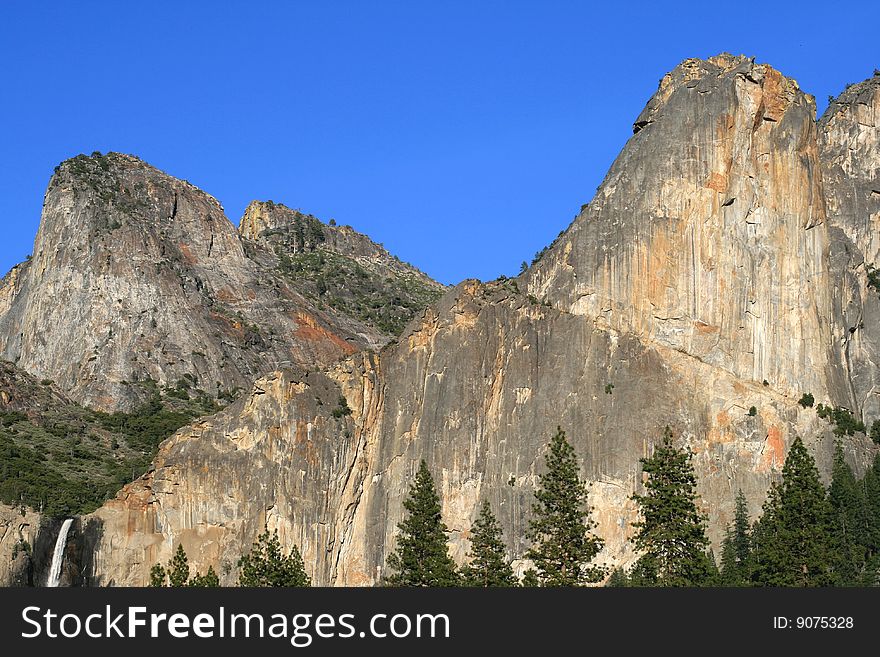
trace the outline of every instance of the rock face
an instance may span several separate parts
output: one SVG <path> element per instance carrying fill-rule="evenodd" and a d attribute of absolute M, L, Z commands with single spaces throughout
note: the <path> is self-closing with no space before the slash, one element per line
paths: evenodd
<path fill-rule="evenodd" d="M 32 511 L 26 509 L 23 514 L 20 509 L 14 509 L 6 505 L 0 504 L 0 585 L 9 586 L 25 586 L 33 584 L 32 546 L 35 545 L 40 526 L 40 516 Z"/>
<path fill-rule="evenodd" d="M 248 388 L 255 377 L 288 363 L 325 366 L 358 349 L 385 344 L 378 333 L 343 313 L 322 311 L 303 297 L 291 283 L 259 262 L 275 258 L 256 244 L 247 248 L 215 199 L 189 184 L 163 173 L 133 157 L 117 154 L 89 156 L 78 156 L 59 165 L 49 184 L 32 259 L 12 270 L 0 284 L 0 355 L 39 377 L 51 378 L 76 401 L 101 409 L 130 408 L 142 401 L 125 382 L 152 379 L 167 386 L 187 375 L 195 378 L 201 388 L 214 395 Z"/>
<path fill-rule="evenodd" d="M 214 417 L 180 431 L 162 447 L 154 472 L 128 486 L 93 516 L 101 531 L 94 557 L 96 582 L 119 585 L 144 584 L 151 564 L 167 560 L 181 541 L 200 570 L 214 564 L 224 584 L 236 581 L 234 562 L 265 524 L 278 530 L 284 544 L 297 544 L 316 583 L 362 585 L 379 582 L 402 514 L 402 502 L 420 458 L 425 458 L 435 476 L 456 559 L 466 557 L 470 525 L 483 498 L 492 502 L 515 558 L 525 553 L 523 537 L 544 448 L 558 424 L 567 430 L 592 484 L 591 500 L 609 564 L 633 559 L 627 542 L 635 516 L 629 497 L 641 484 L 640 462 L 668 424 L 679 442 L 694 450 L 701 498 L 716 546 L 731 515 L 736 490 L 744 490 L 754 518 L 796 435 L 804 437 L 824 473 L 829 471 L 833 440 L 826 424 L 796 402 L 804 391 L 829 404 L 854 406 L 855 379 L 872 352 L 853 358 L 842 330 L 851 321 L 837 296 L 844 286 L 853 304 L 865 304 L 864 280 L 842 272 L 853 265 L 839 254 L 843 237 L 863 250 L 855 229 L 866 206 L 827 197 L 835 223 L 830 226 L 822 175 L 839 170 L 842 190 L 851 176 L 846 167 L 819 160 L 826 154 L 863 127 L 844 116 L 815 125 L 813 100 L 777 71 L 741 57 L 722 56 L 705 61 L 687 60 L 666 77 L 634 125 L 635 132 L 593 200 L 532 269 L 513 281 L 462 283 L 411 323 L 399 341 L 376 354 L 355 354 L 322 373 L 286 369 L 258 380 L 248 396 Z M 859 469 L 876 449 L 864 435 L 846 439 L 847 458 Z M 870 164 L 841 149 L 840 157 L 870 181 Z"/>
<path fill-rule="evenodd" d="M 831 271 L 833 275 L 835 307 L 834 316 L 838 321 L 835 339 L 842 351 L 850 388 L 853 409 L 865 416 L 875 418 L 880 416 L 880 301 L 880 276 L 871 281 L 869 276 L 874 268 L 880 265 L 880 76 L 876 75 L 869 80 L 849 87 L 836 101 L 832 102 L 819 122 L 819 145 L 831 243 Z"/>
<path fill-rule="evenodd" d="M 635 122 L 635 134 L 615 162 L 592 203 L 525 278 L 530 293 L 608 329 L 634 333 L 650 342 L 665 345 L 729 372 L 745 381 L 767 381 L 777 390 L 792 396 L 808 390 L 822 398 L 842 393 L 830 345 L 831 287 L 825 265 L 828 242 L 812 98 L 800 92 L 796 83 L 771 68 L 741 57 L 723 56 L 706 61 L 688 60 L 662 79 L 659 90 Z"/>

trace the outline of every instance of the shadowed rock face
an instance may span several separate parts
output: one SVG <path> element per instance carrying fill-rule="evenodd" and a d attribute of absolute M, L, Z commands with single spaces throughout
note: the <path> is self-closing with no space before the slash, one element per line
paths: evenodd
<path fill-rule="evenodd" d="M 426 459 L 436 480 L 455 558 L 462 561 L 469 547 L 469 530 L 480 501 L 488 498 L 500 519 L 513 557 L 519 559 L 545 445 L 559 424 L 569 433 L 592 485 L 591 500 L 608 563 L 628 562 L 634 509 L 628 497 L 642 485 L 639 459 L 649 453 L 666 425 L 694 452 L 701 500 L 715 545 L 732 516 L 735 491 L 743 489 L 754 518 L 796 434 L 804 437 L 825 474 L 830 468 L 833 441 L 825 423 L 795 402 L 804 391 L 827 403 L 852 405 L 854 378 L 861 365 L 848 356 L 841 329 L 850 321 L 837 298 L 843 285 L 862 304 L 864 284 L 852 277 L 841 280 L 841 227 L 828 225 L 813 100 L 779 72 L 742 57 L 723 56 L 706 61 L 688 60 L 667 75 L 635 125 L 635 132 L 592 202 L 532 269 L 515 281 L 460 284 L 411 324 L 398 342 L 373 355 L 355 354 L 322 374 L 285 370 L 259 380 L 249 395 L 220 414 L 181 431 L 163 446 L 154 472 L 132 484 L 96 513 L 105 533 L 95 552 L 95 573 L 104 584 L 141 584 L 153 563 L 169 559 L 178 541 L 183 543 L 200 570 L 214 564 L 225 584 L 236 581 L 234 562 L 264 526 L 277 528 L 284 544 L 298 544 L 315 583 L 362 585 L 379 581 L 402 514 L 402 502 L 420 458 Z M 847 457 L 861 469 L 875 450 L 863 435 L 846 440 Z M 341 393 L 353 414 L 333 417 Z"/>
<path fill-rule="evenodd" d="M 76 157 L 61 164 L 50 181 L 32 259 L 12 270 L 0 283 L 0 355 L 39 377 L 51 378 L 76 401 L 101 409 L 129 408 L 141 401 L 125 382 L 150 378 L 171 385 L 185 375 L 195 376 L 201 388 L 213 394 L 249 387 L 255 377 L 283 365 L 325 366 L 359 349 L 385 343 L 381 336 L 355 319 L 315 308 L 288 282 L 260 262 L 271 258 L 259 245 L 251 245 L 246 255 L 243 242 L 216 200 L 188 183 L 164 174 L 134 157 L 112 154 Z"/>

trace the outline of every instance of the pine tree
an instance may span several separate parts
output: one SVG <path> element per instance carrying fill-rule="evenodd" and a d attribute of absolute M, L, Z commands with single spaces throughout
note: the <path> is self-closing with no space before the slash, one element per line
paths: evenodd
<path fill-rule="evenodd" d="M 150 572 L 150 587 L 215 587 L 219 586 L 219 577 L 210 565 L 206 574 L 202 575 L 198 572 L 190 578 L 190 569 L 187 556 L 182 544 L 179 544 L 174 556 L 168 563 L 167 568 L 155 563 Z"/>
<path fill-rule="evenodd" d="M 867 542 L 870 554 L 874 557 L 880 556 L 880 453 L 878 453 L 872 465 L 867 471 L 861 482 L 864 493 L 868 518 Z"/>
<path fill-rule="evenodd" d="M 160 564 L 156 564 L 151 568 L 150 575 L 150 587 L 165 587 L 167 580 L 167 574 L 164 567 Z"/>
<path fill-rule="evenodd" d="M 749 532 L 749 518 L 746 498 L 740 489 L 736 497 L 734 521 L 728 528 L 722 547 L 721 585 L 726 586 L 747 586 L 749 582 L 749 569 L 751 550 L 751 538 Z"/>
<path fill-rule="evenodd" d="M 462 577 L 464 585 L 478 587 L 506 587 L 515 586 L 517 582 L 507 556 L 500 527 L 488 501 L 484 501 L 475 524 L 471 540 L 471 558 L 469 564 L 462 569 Z"/>
<path fill-rule="evenodd" d="M 734 529 L 732 524 L 727 526 L 725 537 L 722 543 L 721 564 L 720 569 L 721 577 L 720 586 L 732 587 L 741 586 L 741 581 L 738 576 L 738 564 L 736 560 L 733 539 Z"/>
<path fill-rule="evenodd" d="M 753 533 L 754 541 L 752 580 L 758 585 L 791 587 L 835 585 L 837 579 L 834 571 L 835 551 L 833 512 L 813 459 L 800 438 L 795 438 L 784 465 L 782 481 L 773 485 L 764 506 L 763 514 Z"/>
<path fill-rule="evenodd" d="M 219 587 L 219 577 L 210 565 L 205 575 L 198 573 L 189 580 L 188 587 Z"/>
<path fill-rule="evenodd" d="M 534 568 L 530 568 L 525 571 L 520 581 L 520 586 L 524 588 L 535 588 L 540 587 L 541 584 L 538 578 L 537 573 Z"/>
<path fill-rule="evenodd" d="M 447 543 L 447 527 L 442 523 L 440 501 L 426 463 L 422 460 L 407 499 L 403 502 L 407 515 L 398 526 L 399 532 L 395 551 L 388 557 L 388 568 L 394 572 L 386 578 L 386 583 L 391 586 L 427 587 L 432 586 L 456 586 L 459 582 L 454 562 L 448 552 Z"/>
<path fill-rule="evenodd" d="M 880 453 L 875 458 L 872 466 L 868 468 L 863 478 L 859 483 L 865 502 L 867 529 L 865 533 L 866 547 L 866 558 L 867 562 L 865 576 L 862 583 L 873 586 L 880 585 Z"/>
<path fill-rule="evenodd" d="M 591 521 L 587 487 L 580 477 L 577 458 L 562 429 L 558 427 L 556 435 L 552 439 L 545 457 L 546 472 L 540 475 L 532 511 L 534 516 L 530 523 L 528 535 L 533 545 L 525 555 L 535 564 L 536 574 L 542 586 L 578 586 L 601 581 L 605 575 L 604 568 L 591 564 L 605 542 L 591 532 L 596 525 Z"/>
<path fill-rule="evenodd" d="M 190 570 L 187 556 L 182 544 L 179 544 L 176 553 L 169 563 L 167 571 L 169 582 L 171 587 L 182 587 L 187 586 L 190 575 Z"/>
<path fill-rule="evenodd" d="M 838 439 L 836 444 L 832 472 L 832 481 L 829 489 L 828 498 L 833 510 L 834 530 L 833 537 L 836 542 L 836 571 L 838 585 L 857 585 L 863 582 L 868 564 L 867 554 L 869 538 L 869 523 L 867 504 L 864 494 L 864 489 L 856 479 L 852 470 L 844 459 L 842 444 Z"/>
<path fill-rule="evenodd" d="M 676 586 L 702 586 L 714 584 L 718 573 L 714 560 L 707 552 L 709 542 L 706 536 L 706 519 L 696 506 L 696 480 L 690 451 L 676 448 L 672 445 L 672 432 L 667 428 L 661 445 L 656 448 L 652 457 L 641 460 L 643 471 L 649 476 L 645 486 L 646 494 L 632 496 L 640 508 L 641 520 L 634 524 L 637 530 L 634 546 L 644 553 L 634 569 L 636 579 L 641 585 Z"/>
<path fill-rule="evenodd" d="M 619 567 L 614 569 L 606 582 L 605 586 L 613 588 L 618 587 L 625 587 L 630 586 L 630 581 L 624 568 Z"/>
<path fill-rule="evenodd" d="M 239 587 L 307 587 L 311 585 L 311 581 L 305 570 L 301 555 L 296 545 L 291 548 L 290 554 L 286 555 L 282 551 L 277 531 L 270 532 L 266 529 L 257 537 L 249 553 L 239 558 Z"/>

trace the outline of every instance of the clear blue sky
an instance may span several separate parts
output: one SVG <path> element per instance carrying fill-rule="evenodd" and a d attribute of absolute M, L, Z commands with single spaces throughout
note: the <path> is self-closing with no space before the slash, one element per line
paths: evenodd
<path fill-rule="evenodd" d="M 0 27 L 0 214 L 3 224 L 0 265 L 3 272 L 31 252 L 45 186 L 55 164 L 68 157 L 97 150 L 130 152 L 218 197 L 234 223 L 251 199 L 271 199 L 359 229 L 445 283 L 510 274 L 568 225 L 581 204 L 588 201 L 631 132 L 631 125 L 664 73 L 685 58 L 727 51 L 755 56 L 798 80 L 824 110 L 827 96 L 871 75 L 880 62 L 875 3 L 748 2 L 726 3 L 553 2 L 207 2 L 4 2 Z"/>

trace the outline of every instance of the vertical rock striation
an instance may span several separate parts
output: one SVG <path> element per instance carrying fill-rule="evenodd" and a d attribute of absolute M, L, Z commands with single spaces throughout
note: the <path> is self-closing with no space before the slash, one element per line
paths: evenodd
<path fill-rule="evenodd" d="M 665 345 L 729 372 L 745 381 L 767 381 L 777 390 L 792 395 L 808 389 L 821 398 L 841 395 L 830 350 L 831 288 L 825 263 L 828 245 L 812 97 L 803 94 L 794 81 L 750 59 L 725 55 L 704 61 L 688 59 L 661 80 L 659 89 L 635 122 L 634 135 L 612 167 L 591 204 L 525 278 L 530 292 L 612 331 L 631 331 L 652 343 Z"/>

